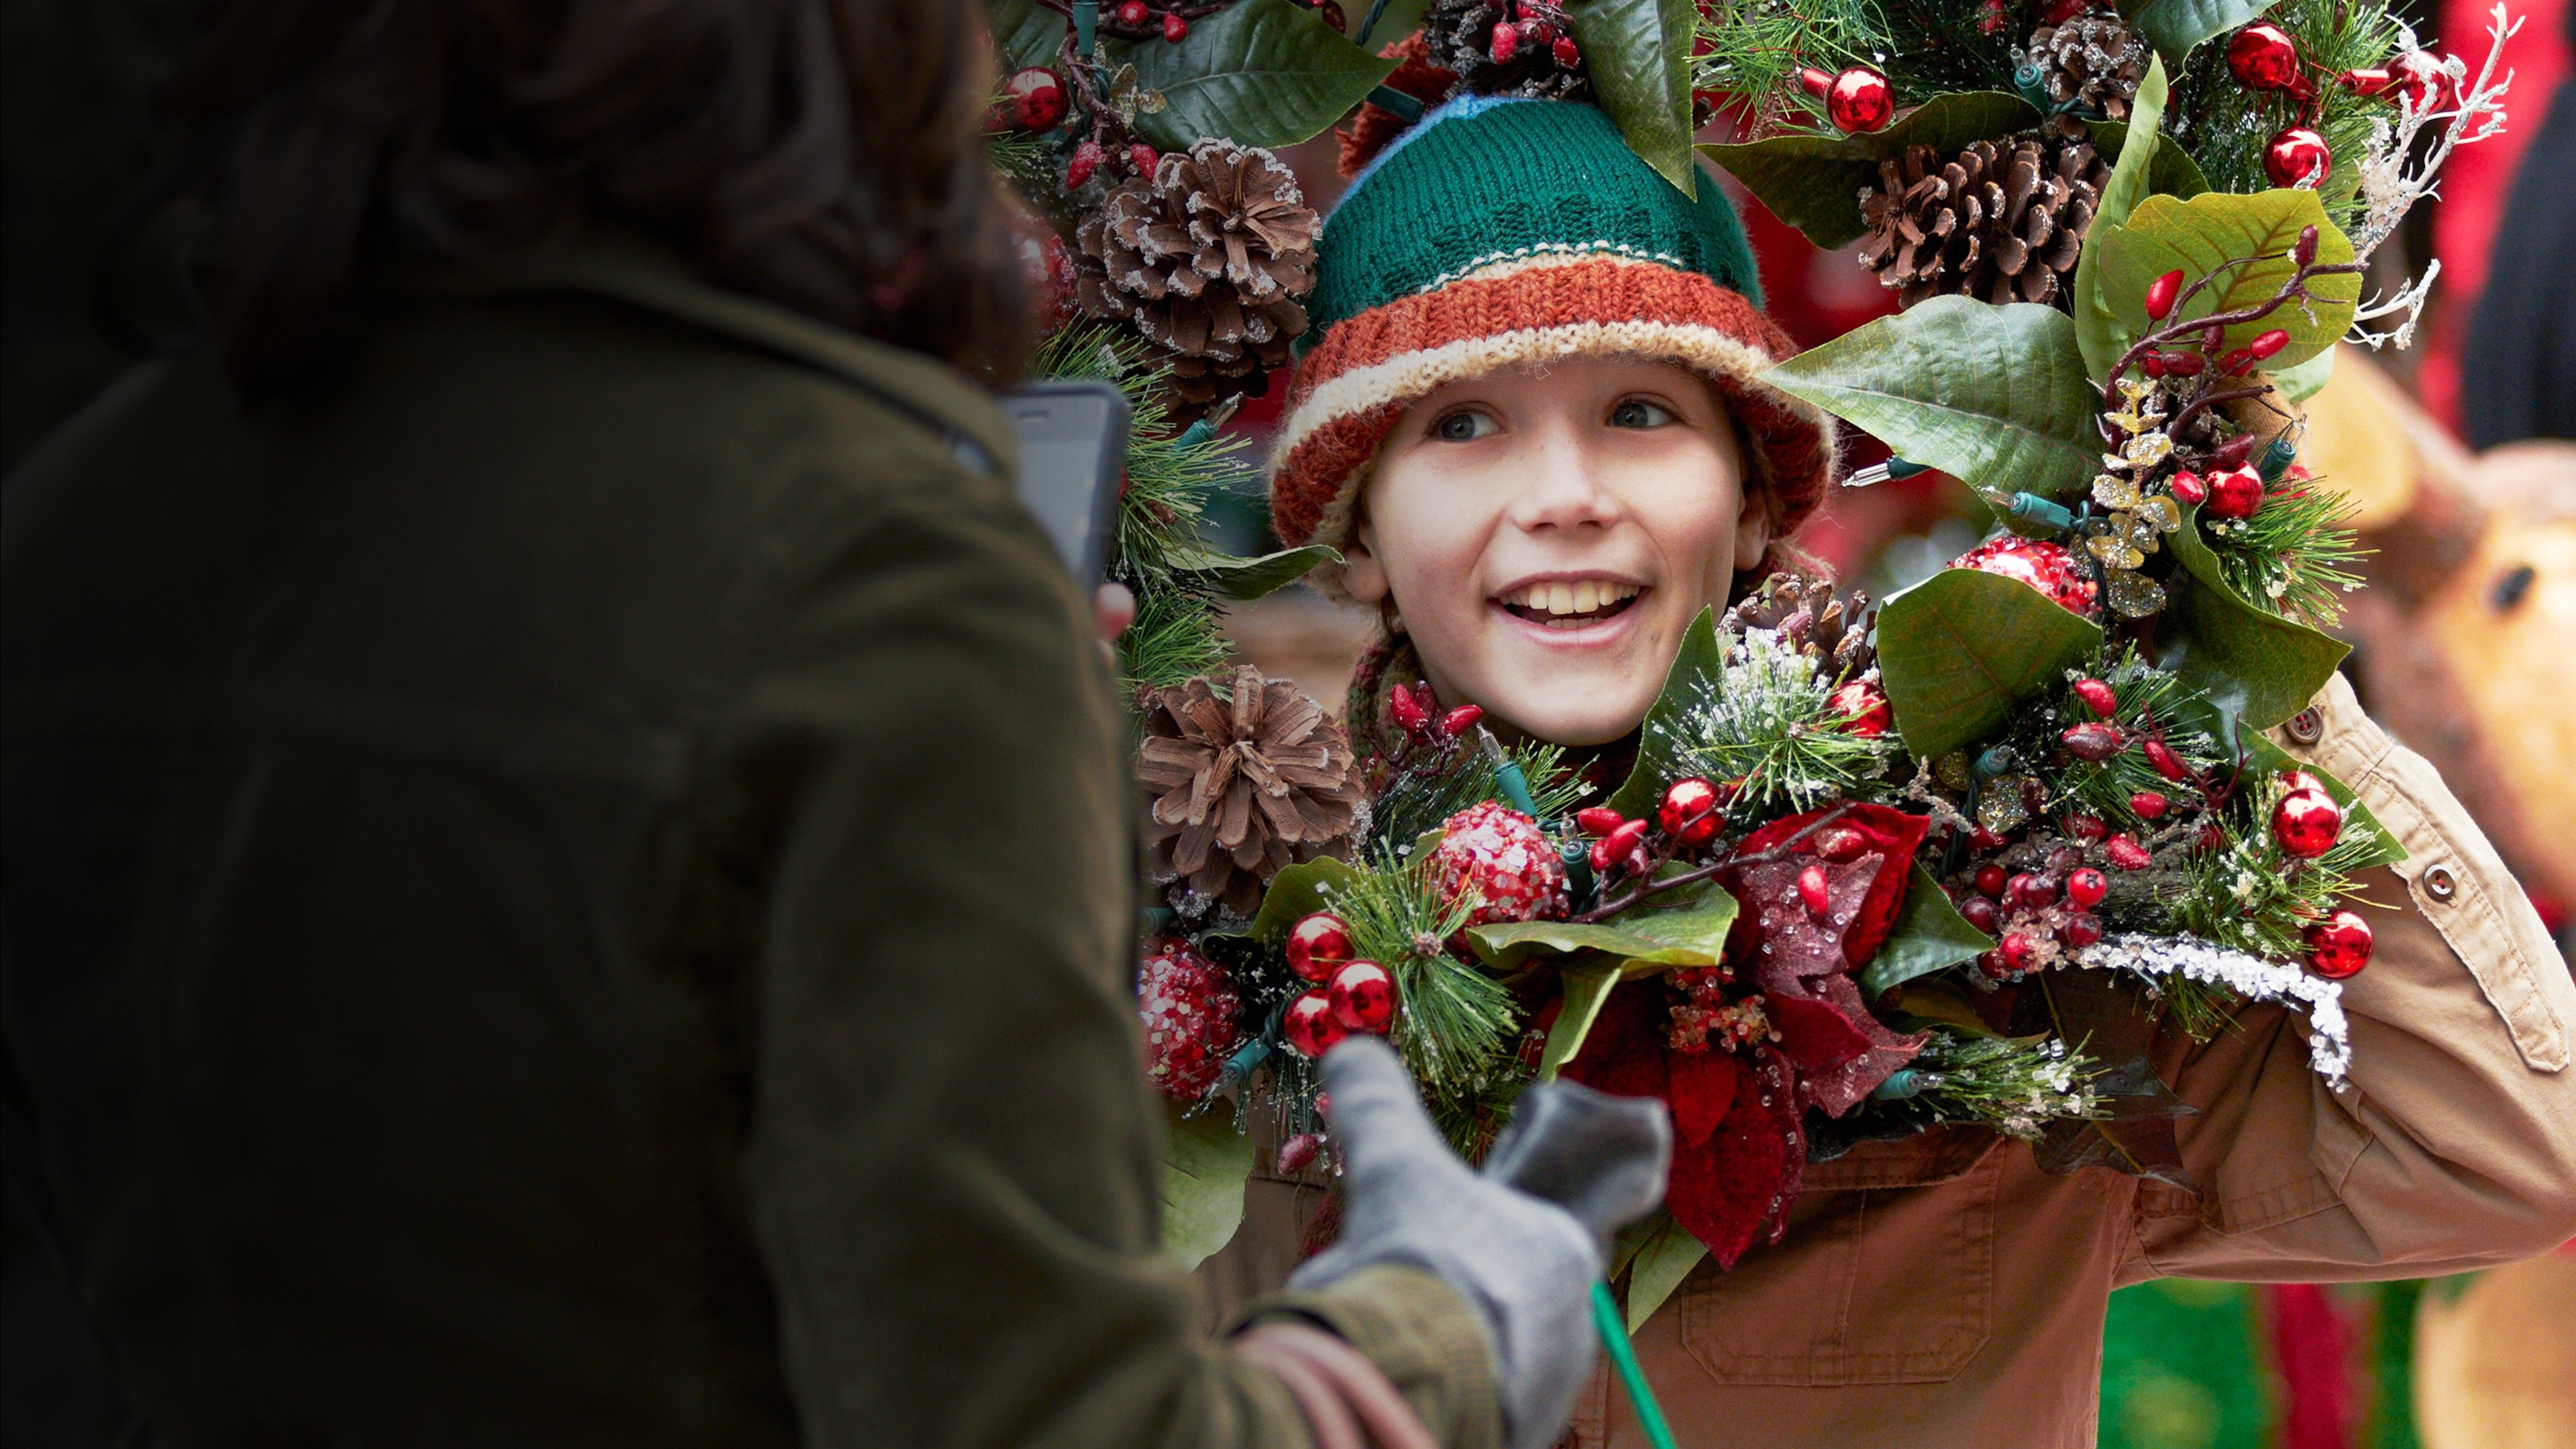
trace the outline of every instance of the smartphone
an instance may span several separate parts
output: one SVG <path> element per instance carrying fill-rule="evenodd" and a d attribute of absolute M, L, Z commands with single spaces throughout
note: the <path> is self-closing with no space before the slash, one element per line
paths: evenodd
<path fill-rule="evenodd" d="M 1021 499 L 1050 535 L 1076 581 L 1088 590 L 1102 583 L 1117 514 L 1131 412 L 1123 394 L 1113 384 L 1089 379 L 1035 383 L 1007 394 L 1002 401 L 1017 434 L 1020 458 L 1018 488 Z"/>

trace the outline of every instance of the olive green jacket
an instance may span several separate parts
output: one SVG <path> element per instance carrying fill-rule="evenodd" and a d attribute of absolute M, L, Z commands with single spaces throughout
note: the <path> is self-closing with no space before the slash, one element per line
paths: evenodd
<path fill-rule="evenodd" d="M 30 1190 L 139 1413 L 176 1444 L 1302 1445 L 1307 1433 L 1283 1385 L 1195 1333 L 1192 1287 L 1156 1247 L 1158 1114 L 1138 1069 L 1128 953 L 1135 905 L 1118 718 L 1083 600 L 1006 484 L 1013 443 L 990 398 L 948 370 L 691 280 L 636 248 L 595 250 L 398 294 L 322 388 L 245 410 L 207 355 L 144 366 L 42 448 L 6 486 L 5 1011 L 9 1171 Z M 1423 1274 L 1391 1269 L 1301 1302 L 1372 1356 L 1448 1443 L 1493 1443 L 1498 1407 L 1481 1333 L 1463 1302 Z"/>

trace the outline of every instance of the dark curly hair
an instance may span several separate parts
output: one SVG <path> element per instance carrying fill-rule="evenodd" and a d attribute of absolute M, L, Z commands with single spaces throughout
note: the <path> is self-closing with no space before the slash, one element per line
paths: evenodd
<path fill-rule="evenodd" d="M 916 0 L 220 0 L 195 55 L 155 98 L 174 141 L 119 228 L 130 246 L 174 210 L 200 213 L 205 231 L 191 256 L 193 287 L 237 381 L 254 394 L 290 386 L 313 372 L 364 313 L 369 287 L 391 267 L 488 262 L 532 251 L 599 224 L 638 228 L 677 249 L 705 280 L 990 376 L 1014 370 L 1029 319 L 1009 229 L 979 137 L 994 66 L 980 5 Z"/>

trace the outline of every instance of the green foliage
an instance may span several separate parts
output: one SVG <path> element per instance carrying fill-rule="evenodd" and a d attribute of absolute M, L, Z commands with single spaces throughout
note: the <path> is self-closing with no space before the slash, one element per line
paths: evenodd
<path fill-rule="evenodd" d="M 2201 537 L 2196 508 L 2185 508 L 2183 526 L 2164 540 L 2182 567 L 2168 582 L 2169 606 L 2159 618 L 2157 665 L 2177 674 L 2219 711 L 2255 730 L 2272 728 L 2304 707 L 2338 667 L 2350 648 L 2312 628 L 2249 602 L 2226 579 L 2225 570 Z"/>
<path fill-rule="evenodd" d="M 2163 744 L 2194 772 L 2206 772 L 2233 756 L 2226 746 L 2199 727 L 2207 712 L 2194 708 L 2198 696 L 2176 674 L 2155 668 L 2129 646 L 2101 666 L 2096 676 L 2111 686 L 2118 702 L 2115 718 L 2131 729 L 2150 719 L 2161 727 Z M 2171 797 L 2190 794 L 2156 772 L 2141 748 L 2131 747 L 2098 764 L 2069 759 L 2052 772 L 2052 798 L 2071 801 L 2117 830 L 2137 831 L 2148 827 L 2129 803 L 2142 790 Z M 2091 720 L 2091 711 L 2062 687 L 2044 718 L 2017 743 L 2027 752 L 2042 759 L 2055 752 L 2054 732 L 2064 724 Z"/>
<path fill-rule="evenodd" d="M 1912 1101 L 1939 1121 L 1980 1123 L 2008 1136 L 2035 1142 L 2050 1121 L 2093 1118 L 2101 1109 L 2093 1088 L 2103 1068 L 2056 1037 L 2017 1038 L 1967 1033 L 1935 1025 L 1925 1046 L 1908 1065 L 1927 1085 Z"/>
<path fill-rule="evenodd" d="M 1995 939 L 1976 929 L 1960 915 L 1938 883 L 1920 864 L 1912 865 L 1903 904 L 1885 941 L 1863 970 L 1860 984 L 1864 997 L 1872 1000 L 1911 979 L 1971 960 L 1995 945 Z"/>
<path fill-rule="evenodd" d="M 2263 14 L 2290 34 L 2312 74 L 2321 79 L 2313 107 L 2283 93 L 2251 91 L 2236 80 L 2226 63 L 2224 43 L 2200 44 L 2177 72 L 2169 135 L 2192 152 L 2217 190 L 2250 194 L 2271 186 L 2262 161 L 2270 139 L 2287 126 L 2310 125 L 2325 138 L 2335 162 L 2319 192 L 2327 209 L 2340 223 L 2349 223 L 2358 208 L 2358 161 L 2365 154 L 2373 123 L 2394 115 L 2389 100 L 2363 97 L 2324 80 L 2347 70 L 2381 65 L 2395 49 L 2396 26 L 2385 0 L 2281 0 Z"/>
<path fill-rule="evenodd" d="M 1326 26 L 1315 11 L 1281 0 L 1242 0 L 1197 22 L 1179 45 L 1156 39 L 1133 42 L 1103 40 L 1102 52 L 1111 62 L 1135 66 L 1139 84 L 1163 94 L 1165 108 L 1136 118 L 1135 131 L 1164 150 L 1184 149 L 1200 136 L 1224 137 L 1246 145 L 1277 147 L 1310 139 L 1341 119 L 1393 70 L 1395 62 L 1376 57 Z"/>
<path fill-rule="evenodd" d="M 1409 753 L 1374 795 L 1367 843 L 1371 849 L 1393 849 L 1438 829 L 1453 815 L 1480 802 L 1503 799 L 1496 761 L 1477 746 L 1473 736 L 1446 749 L 1417 748 Z M 1542 742 L 1522 740 L 1502 746 L 1505 759 L 1518 766 L 1537 806 L 1537 819 L 1548 820 L 1570 811 L 1585 792 L 1580 776 L 1563 764 L 1563 748 Z"/>
<path fill-rule="evenodd" d="M 1687 195 L 1695 194 L 1696 172 L 1691 150 L 1692 73 L 1689 54 L 1698 13 L 1693 0 L 1564 0 L 1565 22 L 1582 51 L 1597 101 L 1616 124 L 1632 150 Z"/>
<path fill-rule="evenodd" d="M 1700 151 L 1743 183 L 1773 213 L 1799 229 L 1814 244 L 1829 249 L 1845 245 L 1866 233 L 1858 199 L 1862 188 L 1877 185 L 1879 161 L 1900 155 L 1908 145 L 1929 145 L 1948 153 L 1976 140 L 1999 138 L 2038 124 L 2039 112 L 2020 96 L 1991 91 L 1937 96 L 1882 132 L 1845 136 L 1830 132 L 1793 132 L 1739 144 L 1701 146 Z"/>
<path fill-rule="evenodd" d="M 2313 191 L 2274 189 L 2250 195 L 2211 193 L 2184 200 L 2161 196 L 2147 197 L 2125 223 L 2087 243 L 2089 253 L 2098 247 L 2101 297 L 2109 312 L 2114 357 L 2151 326 L 2142 303 L 2149 285 L 2166 271 L 2181 270 L 2187 283 L 2214 276 L 2218 278 L 2179 306 L 2167 322 L 2181 322 L 2257 306 L 2272 299 L 2297 271 L 2290 250 L 2307 226 L 2319 230 L 2317 261 L 2328 266 L 2352 262 L 2354 246 L 2328 218 Z M 2314 302 L 2290 302 L 2262 318 L 2227 327 L 2222 349 L 2242 346 L 2275 327 L 2289 333 L 2289 343 L 2269 361 L 2283 368 L 2295 366 L 2330 348 L 2350 326 L 2363 281 L 2357 273 L 2313 277 L 2307 286 Z"/>
<path fill-rule="evenodd" d="M 1250 1136 L 1236 1129 L 1230 1114 L 1204 1110 L 1188 1115 L 1179 1104 L 1166 1103 L 1169 1129 L 1160 1182 L 1163 1246 L 1190 1269 L 1226 1245 L 1237 1230 L 1244 1211 L 1244 1189 L 1253 1165 L 1254 1151 Z"/>
<path fill-rule="evenodd" d="M 1718 0 L 1701 8 L 1696 38 L 1704 53 L 1691 58 L 1695 88 L 1740 96 L 1756 118 L 1770 118 L 1785 108 L 1797 108 L 1821 123 L 1824 112 L 1800 89 L 1799 72 L 1803 65 L 1832 70 L 1875 61 L 1883 51 L 1884 22 L 1869 0 Z"/>
<path fill-rule="evenodd" d="M 2269 10 L 2279 0 L 2148 0 L 2119 6 L 2133 32 L 2149 43 L 2168 64 L 2178 65 L 2189 52 L 2202 41 L 2231 32 Z"/>
<path fill-rule="evenodd" d="M 2135 100 L 2117 160 L 2083 244 L 2074 281 L 2072 305 L 2075 337 L 2088 375 L 2096 384 L 2107 380 L 2126 344 L 2116 335 L 2114 301 L 2100 273 L 2104 244 L 2120 230 L 2148 190 L 2156 153 L 2162 149 L 2159 132 L 2167 99 L 2167 84 L 2162 58 L 2153 59 Z"/>
<path fill-rule="evenodd" d="M 1712 616 L 1705 610 L 1686 635 L 1662 693 L 1644 721 L 1637 765 L 1608 803 L 1628 816 L 1648 815 L 1671 780 L 1695 776 L 1718 782 L 1740 782 L 1727 813 L 1738 822 L 1801 810 L 1855 794 L 1884 772 L 1893 754 L 1887 741 L 1855 735 L 1829 701 L 1836 680 L 1815 661 L 1784 642 L 1759 633 L 1721 647 Z"/>
<path fill-rule="evenodd" d="M 2149 193 L 2189 198 L 2210 191 L 2210 184 L 2198 164 L 2184 149 L 2161 135 L 2149 156 L 2146 187 Z M 2125 122 L 2093 121 L 2085 123 L 2098 151 L 2115 159 L 2123 152 L 2129 127 Z"/>
<path fill-rule="evenodd" d="M 2274 959 L 2295 959 L 2306 949 L 2302 934 L 2307 923 L 2335 911 L 2352 888 L 2351 875 L 2367 866 L 2376 844 L 2369 833 L 2349 827 L 2328 854 L 2308 862 L 2286 856 L 2271 838 L 2267 820 L 2282 791 L 2277 779 L 2265 778 L 2241 797 L 2245 811 L 2225 848 L 2193 857 L 2186 865 L 2182 892 L 2173 905 L 2173 917 L 2180 929 L 2223 946 Z"/>
<path fill-rule="evenodd" d="M 1627 1331 L 1633 1336 L 1681 1284 L 1707 1253 L 1707 1247 L 1666 1213 L 1660 1211 L 1620 1235 L 1613 1277 L 1623 1270 L 1626 1276 L 1623 1316 Z"/>
<path fill-rule="evenodd" d="M 1507 1068 L 1516 1019 L 1510 995 L 1496 979 L 1452 957 L 1446 943 L 1464 927 L 1478 903 L 1472 892 L 1453 902 L 1441 899 L 1429 850 L 1405 856 L 1383 852 L 1328 894 L 1330 908 L 1343 918 L 1362 957 L 1379 961 L 1396 977 L 1403 1005 L 1389 1038 L 1430 1101 L 1480 1091 Z"/>
<path fill-rule="evenodd" d="M 2295 485 L 2272 492 L 2256 515 L 2240 521 L 2210 521 L 2203 536 L 2227 583 L 2241 597 L 2293 620 L 2330 629 L 2341 616 L 2341 594 L 2357 590 L 2362 582 L 2353 567 L 2370 552 L 2359 547 L 2350 524 L 2355 510 L 2346 494 L 2329 487 Z"/>
<path fill-rule="evenodd" d="M 1030 0 L 985 0 L 996 48 L 998 67 L 1005 74 L 1031 66 L 1055 67 L 1069 25 L 1065 17 Z"/>
<path fill-rule="evenodd" d="M 1909 461 L 1951 473 L 1991 499 L 2023 491 L 2063 498 L 2086 486 L 2100 467 L 2100 442 L 2093 423 L 2096 402 L 2072 320 L 2053 308 L 2028 304 L 1992 305 L 1957 296 L 1941 296 L 1867 325 L 1765 370 L 1761 379 L 1865 429 Z"/>
<path fill-rule="evenodd" d="M 1882 684 L 1909 752 L 1928 759 L 1977 742 L 2004 720 L 2016 702 L 2057 676 L 2070 664 L 2098 656 L 2102 637 L 2099 627 L 2016 580 L 1967 569 L 1948 569 L 1889 599 L 1880 610 L 1877 633 Z"/>

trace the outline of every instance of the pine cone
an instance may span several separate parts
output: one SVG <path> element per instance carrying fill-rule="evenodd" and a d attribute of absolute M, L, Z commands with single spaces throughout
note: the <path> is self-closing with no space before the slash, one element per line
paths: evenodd
<path fill-rule="evenodd" d="M 1592 97 L 1588 71 L 1577 54 L 1572 65 L 1565 64 L 1554 41 L 1569 35 L 1561 5 L 1551 0 L 1433 0 L 1424 12 L 1423 27 L 1430 63 L 1459 77 L 1465 89 L 1475 94 L 1586 101 Z M 1495 26 L 1509 20 L 1515 33 L 1504 60 L 1496 61 Z"/>
<path fill-rule="evenodd" d="M 1147 838 L 1156 850 L 1158 881 L 1185 882 L 1189 891 L 1248 915 L 1257 909 L 1265 882 L 1286 866 L 1345 850 L 1364 796 L 1344 731 L 1290 681 L 1268 680 L 1247 664 L 1231 680 L 1230 700 L 1219 700 L 1206 677 L 1152 694 L 1134 767 L 1139 781 L 1155 795 Z"/>
<path fill-rule="evenodd" d="M 1174 371 L 1173 390 L 1182 402 L 1203 408 L 1230 394 L 1263 391 L 1267 371 L 1290 363 L 1290 341 L 1306 331 L 1308 317 L 1299 299 L 1312 290 L 1319 219 L 1304 203 L 1292 173 L 1271 151 L 1204 137 L 1184 152 L 1165 153 L 1151 178 L 1134 178 L 1112 192 L 1102 210 L 1076 228 L 1084 266 L 1078 289 L 1083 310 L 1098 318 L 1128 321 L 1158 349 Z"/>
<path fill-rule="evenodd" d="M 1809 657 L 1819 659 L 1828 678 L 1851 678 L 1876 665 L 1876 653 L 1870 641 L 1872 617 L 1866 592 L 1856 590 L 1847 598 L 1837 598 L 1831 581 L 1782 572 L 1771 575 L 1755 593 L 1728 609 L 1722 627 L 1730 636 L 1740 638 L 1747 629 L 1775 630 Z"/>
<path fill-rule="evenodd" d="M 2083 135 L 2080 118 L 2125 122 L 2149 64 L 2148 49 L 2113 12 L 2094 9 L 2056 25 L 2039 27 L 2032 35 L 2023 59 L 2037 68 L 2047 96 L 2057 105 L 2073 104 L 2073 115 L 2060 115 L 2055 121 L 2062 133 L 2074 138 Z"/>
<path fill-rule="evenodd" d="M 1873 232 L 1860 251 L 1861 264 L 1880 274 L 1882 285 L 1901 289 L 1901 305 L 1910 306 L 1933 295 L 1957 294 L 1995 303 L 2019 301 L 2070 307 L 2072 271 L 2111 167 L 2087 141 L 2024 137 L 2003 142 L 1977 141 L 1945 161 L 1931 146 L 1909 146 L 1902 157 L 1881 161 L 1879 186 L 1863 190 L 1862 216 Z"/>

